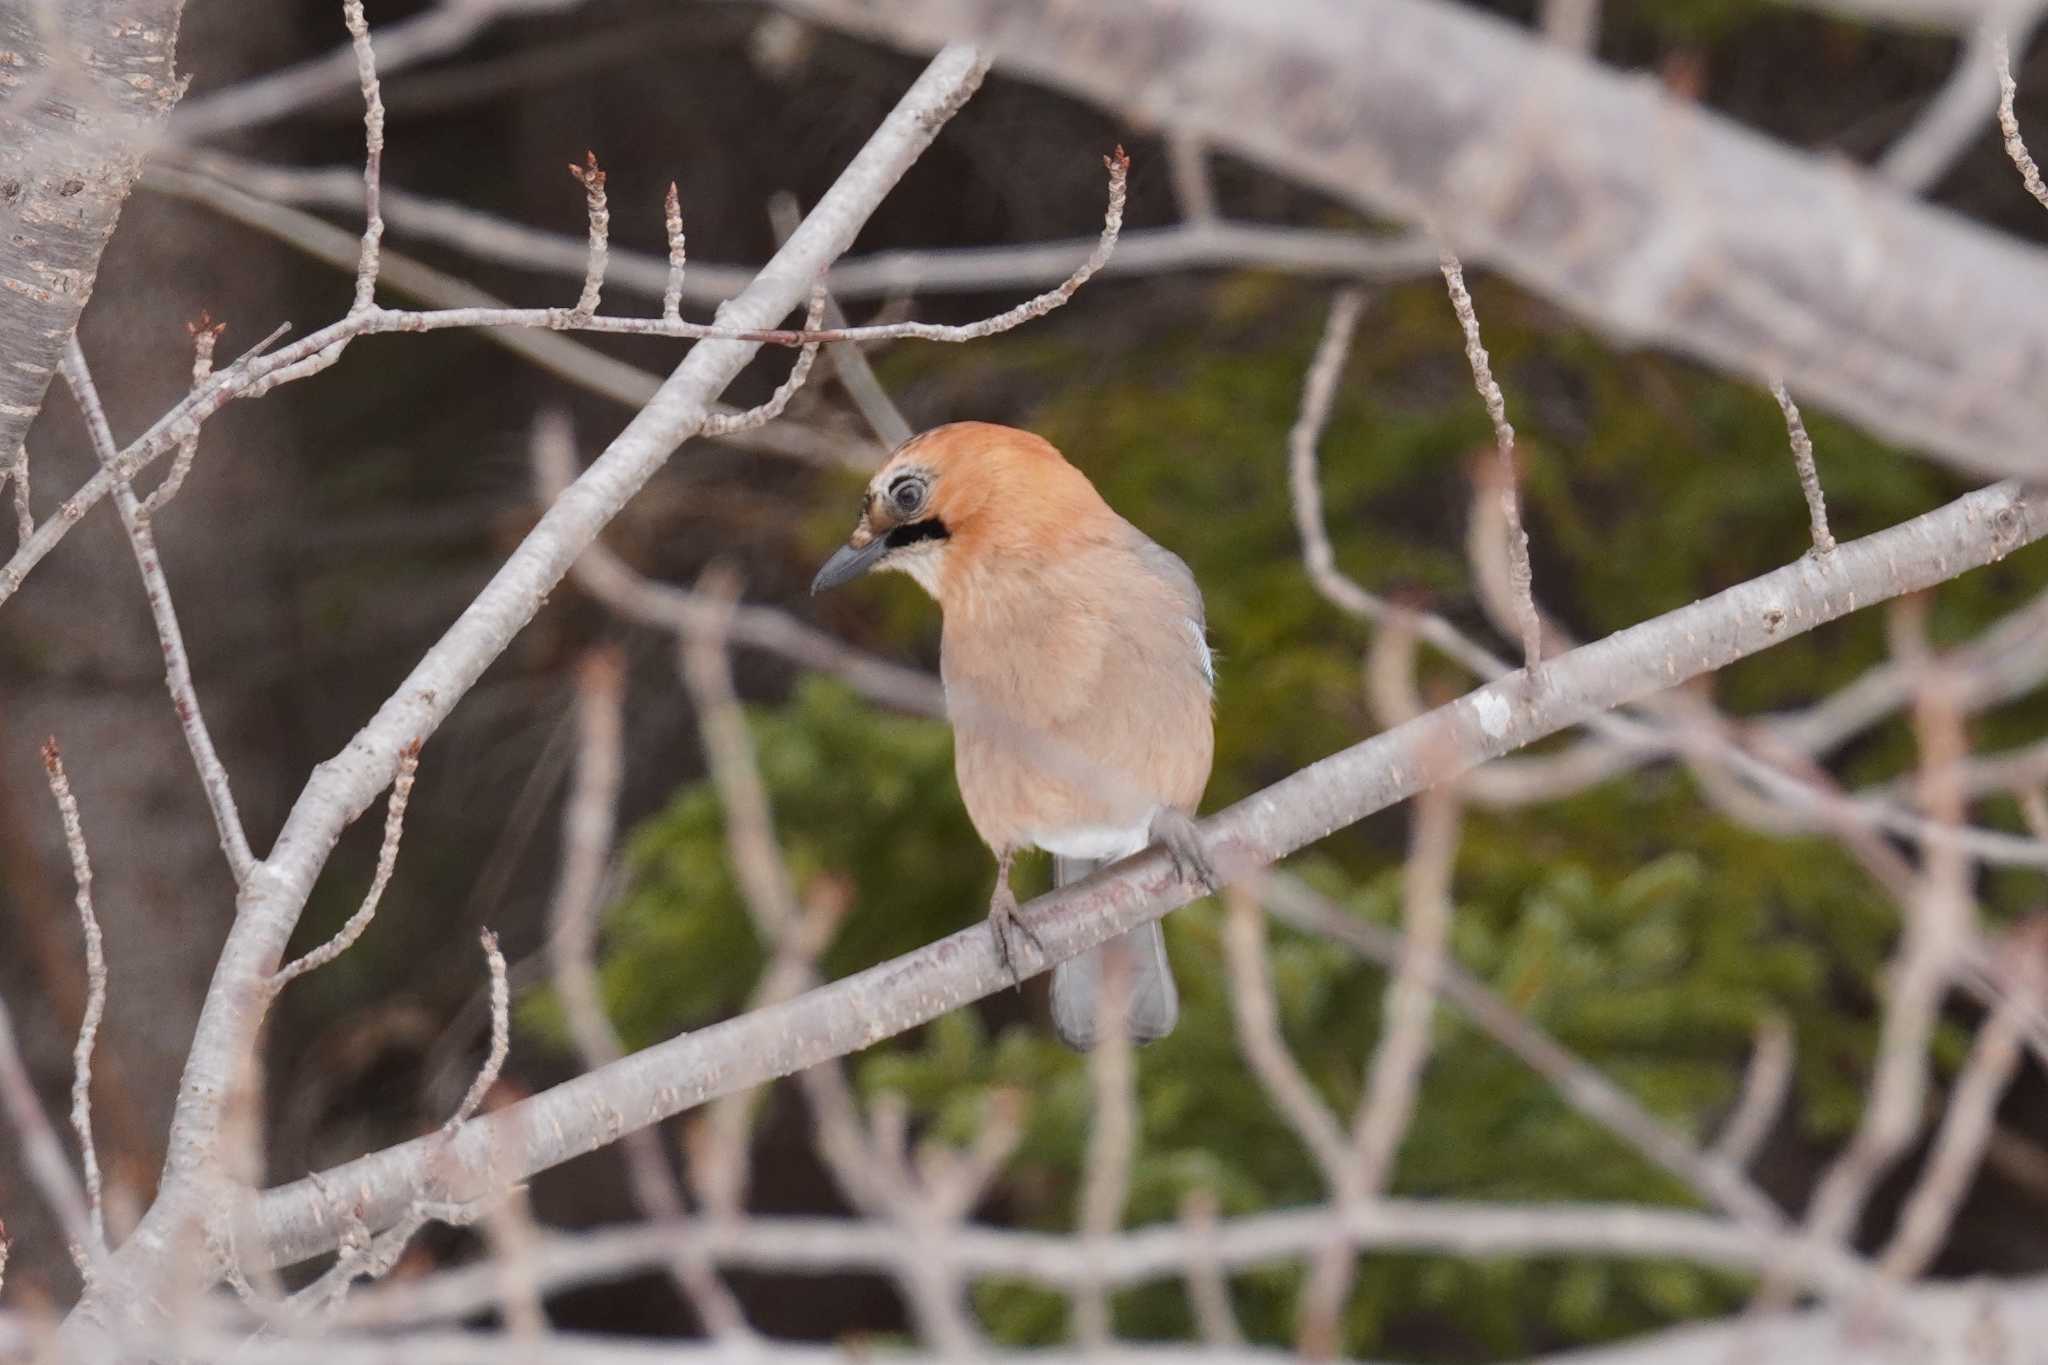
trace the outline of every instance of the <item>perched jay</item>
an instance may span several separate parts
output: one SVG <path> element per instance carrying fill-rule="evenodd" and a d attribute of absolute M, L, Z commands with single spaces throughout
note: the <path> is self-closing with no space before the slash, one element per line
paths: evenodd
<path fill-rule="evenodd" d="M 821 567 L 812 592 L 839 585 L 873 568 L 904 571 L 939 601 L 943 614 L 941 671 L 955 737 L 956 778 L 969 817 L 999 861 L 990 914 L 1006 957 L 1012 931 L 1023 929 L 1008 876 L 1017 850 L 1032 846 L 1052 853 L 1057 886 L 1160 842 L 1182 876 L 1216 885 L 1191 819 L 1212 768 L 1212 671 L 1201 594 L 1188 566 L 1111 510 L 1088 479 L 1046 441 L 1025 431 L 966 421 L 936 428 L 901 445 L 869 484 L 852 537 Z M 1174 1028 L 1179 1004 L 1157 921 L 1054 968 L 1050 1001 L 1056 1033 L 1070 1046 L 1086 1050 L 1096 1041 L 1099 991 L 1108 953 L 1128 959 L 1127 1027 L 1138 1042 L 1156 1040 Z"/>

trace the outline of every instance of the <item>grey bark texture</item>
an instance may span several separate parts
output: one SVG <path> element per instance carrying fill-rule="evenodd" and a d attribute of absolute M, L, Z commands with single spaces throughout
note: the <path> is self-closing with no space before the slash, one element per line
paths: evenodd
<path fill-rule="evenodd" d="M 103 1166 L 122 1201 L 147 1200 L 162 1157 L 172 1091 L 232 907 L 233 889 L 205 827 L 206 813 L 162 685 L 163 656 L 119 525 L 109 511 L 78 528 L 72 552 L 56 558 L 0 618 L 0 987 L 13 1007 L 32 1073 L 52 1114 L 63 1115 L 85 978 L 66 851 L 35 750 L 49 734 L 65 742 L 90 846 L 113 986 L 94 1071 L 94 1111 Z M 97 467 L 73 403 L 44 397 L 58 357 L 99 286 L 81 337 L 102 375 L 123 377 L 104 394 L 117 432 L 130 435 L 183 390 L 191 358 L 184 323 L 200 303 L 238 323 L 230 339 L 277 303 L 275 272 L 244 257 L 230 273 L 207 264 L 218 231 L 203 213 L 126 198 L 182 82 L 171 66 L 182 6 L 169 0 L 81 3 L 0 3 L 0 448 L 10 457 L 26 435 L 35 460 L 35 507 L 42 516 Z M 229 766 L 247 777 L 266 771 L 256 757 L 273 745 L 251 646 L 279 634 L 251 508 L 278 504 L 283 473 L 277 461 L 235 456 L 276 447 L 275 414 L 253 411 L 212 426 L 191 489 L 157 524 L 164 560 L 186 596 L 200 691 L 230 723 L 221 737 Z M 15 1245 L 9 1288 L 66 1297 L 76 1288 L 61 1239 L 16 1171 L 13 1144 L 0 1141 L 0 1207 Z M 214 8 L 181 36 L 205 49 L 213 74 L 268 62 L 276 25 Z M 274 805 L 260 782 L 247 790 L 258 813 Z M 108 242 L 125 212 L 129 229 Z"/>
<path fill-rule="evenodd" d="M 778 0 L 784 10 L 918 51 L 961 37 L 987 47 L 1000 69 L 1117 110 L 1140 124 L 1190 133 L 1376 214 L 1436 227 L 1463 253 L 1628 342 L 1669 347 L 1764 384 L 1781 377 L 1792 390 L 1878 433 L 1984 474 L 2040 476 L 2048 407 L 2048 254 L 1914 199 L 1845 161 L 1786 147 L 1666 92 L 1655 80 L 1600 66 L 1487 14 L 1436 0 L 1180 0 L 1106 0 L 1082 6 L 1030 0 Z"/>
<path fill-rule="evenodd" d="M 0 459 L 13 457 L 37 414 L 62 350 L 91 294 L 100 258 L 153 139 L 183 89 L 172 65 L 183 0 L 31 0 L 0 7 L 0 287 L 5 293 L 0 332 Z"/>

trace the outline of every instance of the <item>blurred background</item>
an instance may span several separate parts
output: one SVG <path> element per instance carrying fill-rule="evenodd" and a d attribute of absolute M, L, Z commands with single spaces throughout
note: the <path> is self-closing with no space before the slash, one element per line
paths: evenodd
<path fill-rule="evenodd" d="M 360 945 L 286 993 L 268 1029 L 267 1183 L 293 1179 L 436 1124 L 468 1082 L 488 1031 L 475 929 L 495 928 L 513 965 L 515 1037 L 500 1099 L 579 1072 L 544 962 L 582 661 L 608 650 L 624 663 L 625 769 L 599 956 L 605 1004 L 631 1047 L 735 1013 L 756 991 L 769 955 L 747 916 L 674 643 L 565 585 L 433 740 L 422 763 L 396 879 Z M 311 766 L 338 750 L 484 583 L 539 513 L 529 453 L 538 415 L 565 410 L 587 461 L 635 410 L 479 333 L 365 338 L 330 371 L 214 419 L 187 489 L 158 525 L 204 698 L 259 852 Z M 1662 1119 L 1705 1144 L 1730 1115 L 1762 1037 L 1790 1037 L 1792 1081 L 1750 1164 L 1756 1183 L 1795 1216 L 1862 1115 L 1900 905 L 1837 840 L 1756 828 L 1720 810 L 1686 766 L 1662 761 L 1535 805 L 1468 808 L 1452 878 L 1454 959 Z M 1053 440 L 1131 521 L 1188 560 L 1206 592 L 1219 676 L 1213 810 L 1379 728 L 1360 671 L 1371 632 L 1320 598 L 1301 565 L 1285 448 L 1337 275 L 1228 265 L 1104 275 L 1048 319 L 975 345 L 879 344 L 865 354 L 911 428 L 968 418 L 1022 425 Z M 692 265 L 752 266 L 774 250 L 776 196 L 813 204 L 921 69 L 924 60 L 757 4 L 598 0 L 505 13 L 441 56 L 388 73 L 385 186 L 577 240 L 584 199 L 562 168 L 593 149 L 608 171 L 613 247 L 663 255 L 662 193 L 678 183 Z M 161 677 L 159 649 L 114 517 L 97 513 L 0 615 L 0 982 L 50 1104 L 61 1106 L 83 986 L 65 850 L 34 751 L 62 737 L 92 843 L 114 987 L 96 1084 L 102 1160 L 128 1209 L 148 1199 L 183 1054 L 233 900 Z M 1619 346 L 1543 300 L 1475 268 L 1476 304 L 1518 435 L 1538 596 L 1572 635 L 1590 640 L 1784 564 L 1806 547 L 1806 521 L 1772 395 L 1673 355 Z M 839 977 L 979 920 L 993 872 L 956 799 L 945 724 L 872 704 L 838 681 L 742 646 L 735 676 L 795 887 L 846 904 L 820 966 Z M 1336 561 L 1371 590 L 1436 611 L 1511 653 L 1478 598 L 1465 537 L 1492 437 L 1433 258 L 1375 280 L 1320 451 Z M 684 585 L 723 565 L 742 593 L 906 666 L 937 668 L 938 612 L 910 581 L 892 576 L 813 602 L 804 592 L 883 446 L 824 363 L 783 421 L 748 440 L 690 442 L 604 536 L 639 574 Z M 1596 56 L 1790 146 L 1868 164 L 1914 125 L 1957 61 L 1959 33 L 1758 0 L 1605 5 Z M 227 357 L 287 319 L 304 333 L 347 308 L 350 272 L 153 179 L 127 205 L 80 333 L 119 435 L 131 437 L 185 391 L 191 318 L 224 320 Z M 1186 217 L 1161 134 L 998 69 L 872 218 L 851 255 L 1090 238 L 1100 225 L 1103 153 L 1128 146 L 1133 228 Z M 1341 1319 L 1346 1354 L 1471 1363 L 1602 1342 L 1741 1307 L 1754 1277 L 1661 1259 L 1368 1254 Z M 1226 988 L 1223 907 L 1209 899 L 1167 921 L 1186 1012 L 1177 1033 L 1139 1054 L 1128 1222 L 1173 1219 L 1193 1191 L 1235 1216 L 1317 1201 L 1323 1180 L 1245 1066 Z M 1416 1198 L 1695 1205 L 1696 1195 L 1603 1130 L 1471 1024 L 1447 1013 L 1389 1189 Z M 979 1220 L 1021 1228 L 1071 1227 L 1093 1106 L 1087 1063 L 1051 1040 L 1037 983 L 851 1058 L 857 1091 L 900 1096 L 915 1132 L 971 1140 L 993 1095 L 1021 1092 L 1023 1138 L 975 1207 Z M 1931 1268 L 1939 1278 L 2048 1269 L 2048 1087 L 2024 1067 Z M 1333 1110 L 1350 1113 L 1383 1022 L 1384 969 L 1326 941 L 1274 927 L 1270 963 L 1286 1042 Z M 333 50 L 344 37 L 336 5 L 188 0 L 178 51 L 189 115 L 221 90 Z M 1809 410 L 1836 535 L 1848 540 L 1929 510 L 1979 481 Z M 1738 720 L 1811 707 L 1891 656 L 1885 615 L 1872 611 L 1786 643 L 1711 680 L 1714 702 Z M 750 1270 L 730 1283 L 763 1332 L 808 1340 L 886 1339 L 910 1327 L 898 1289 L 882 1276 L 791 1277 Z M 279 118 L 210 130 L 158 161 L 175 171 L 196 146 L 273 167 L 360 169 L 363 109 L 352 82 Z M 1359 918 L 1398 927 L 1411 812 L 1403 806 L 1322 842 L 1291 866 Z M 752 1129 L 755 1214 L 846 1214 L 794 1089 L 768 1094 Z M 1394 232 L 1264 166 L 1208 153 L 1208 182 L 1226 219 L 1367 233 Z M 571 302 L 578 270 L 521 269 L 393 214 L 386 249 L 515 304 Z M 2048 240 L 1988 121 L 1926 197 L 2001 234 Z M 549 1298 L 558 1329 L 672 1335 L 698 1326 L 668 1278 L 654 1270 Z M 1921 605 L 1936 649 L 1968 641 L 2048 586 L 2038 551 L 1949 582 Z M 607 1149 L 534 1180 L 534 1217 L 571 1230 L 635 1216 L 618 1152 Z M 1041 287 L 848 290 L 847 314 L 969 321 Z M 997 1342 L 1042 1345 L 1069 1332 L 1063 1297 L 991 1277 L 972 1303 Z M 1911 773 L 1918 748 L 1903 709 L 1823 757 L 1826 779 L 1859 788 Z M 329 863 L 294 950 L 326 938 L 356 906 L 377 854 L 374 810 Z M 1290 1264 L 1236 1277 L 1232 1298 L 1248 1338 L 1286 1343 L 1305 1270 Z M 94 467 L 76 410 L 54 392 L 32 442 L 41 501 Z M 1195 1331 L 1185 1290 L 1168 1280 L 1115 1296 L 1120 1334 L 1175 1340 Z M 2048 732 L 2048 697 L 2026 687 L 1970 717 L 1972 745 L 2005 750 Z M 1975 882 L 1987 935 L 2038 908 L 2037 873 L 1991 868 Z M 1931 1125 L 1874 1190 L 1857 1244 L 1879 1246 L 1922 1167 Z M 246 172 L 250 196 L 356 232 L 360 204 Z M 1958 995 L 1934 1037 L 1935 1115 L 1984 1013 Z M 12 1153 L 0 1147 L 0 1214 L 21 1248 L 51 1237 Z M 682 354 L 672 342 L 583 336 L 580 347 L 658 377 Z M 70 1295 L 69 1264 L 16 1251 L 9 1297 Z M 2048 54 L 2014 53 L 2022 123 L 2048 128 Z M 399 1275 L 476 1255 L 476 1234 L 432 1229 Z M 729 399 L 763 399 L 790 363 L 781 351 L 753 363 Z M 1427 653 L 1418 680 L 1427 701 L 1454 697 L 1470 678 Z M 2023 831 L 2018 802 L 1995 794 L 1975 809 L 1981 824 Z M 613 279 L 610 308 L 652 313 L 659 297 Z M 431 7 L 373 4 L 378 33 Z M 1042 859 L 1019 872 L 1020 894 L 1050 883 Z M 385 297 L 419 302 L 388 263 Z M 1479 7 L 1533 25 L 1530 5 Z"/>

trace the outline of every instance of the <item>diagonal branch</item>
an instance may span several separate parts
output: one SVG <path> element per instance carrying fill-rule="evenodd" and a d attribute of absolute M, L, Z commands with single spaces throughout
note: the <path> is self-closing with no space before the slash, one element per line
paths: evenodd
<path fill-rule="evenodd" d="M 253 874 L 238 906 L 191 1048 L 172 1125 L 164 1182 L 143 1223 L 66 1326 L 82 1334 L 100 1330 L 94 1321 L 127 1313 L 148 1320 L 155 1291 L 192 1272 L 156 1254 L 203 1220 L 223 1115 L 263 1018 L 267 986 L 336 838 L 396 775 L 405 745 L 429 737 L 521 629 L 609 520 L 703 422 L 714 399 L 758 349 L 749 342 L 725 340 L 698 345 L 605 452 L 548 510 L 472 604 L 342 752 L 318 768 L 292 808 L 271 855 Z M 752 286 L 726 306 L 734 329 L 762 328 L 798 306 L 833 258 L 846 249 L 868 215 L 979 84 L 986 65 L 973 49 L 955 45 L 936 57 Z M 498 1113 L 463 1128 L 465 1134 L 498 1122 Z M 460 1137 L 442 1146 L 451 1152 L 467 1150 Z M 397 1211 L 379 1209 L 375 1221 L 387 1224 Z M 629 1107 L 624 1127 L 644 1124 Z M 524 1152 L 515 1164 L 532 1169 Z"/>
<path fill-rule="evenodd" d="M 2048 533 L 2048 518 L 2033 512 L 2019 487 L 1999 484 L 1875 535 L 1841 545 L 1824 570 L 1808 558 L 1545 662 L 1546 684 L 1532 695 L 1519 675 L 1481 687 L 1465 697 L 1324 759 L 1201 823 L 1205 844 L 1225 879 L 1231 881 L 1418 791 L 1584 719 L 1719 668 L 1880 600 L 1917 590 L 2000 558 Z M 776 1005 L 665 1042 L 474 1122 L 434 1152 L 458 1190 L 475 1190 L 488 1171 L 487 1152 L 509 1154 L 514 1176 L 544 1169 L 616 1138 L 599 1111 L 635 1127 L 868 1045 L 1012 984 L 988 927 L 980 924 L 905 956 Z M 1151 849 L 1082 884 L 1039 899 L 1026 912 L 1051 961 L 1062 960 L 1158 916 L 1190 898 L 1163 853 Z M 251 1241 L 282 1263 L 332 1245 L 314 1190 L 304 1182 L 262 1196 Z M 421 1179 L 429 1149 L 411 1142 L 347 1164 L 332 1177 L 362 1192 L 367 1221 L 397 1217 Z"/>
<path fill-rule="evenodd" d="M 244 884 L 255 861 L 234 799 L 228 773 L 215 747 L 200 704 L 178 617 L 154 538 L 148 507 L 125 481 L 113 487 L 115 502 L 139 569 L 164 656 L 165 682 L 209 805 L 224 854 L 237 885 Z M 67 344 L 60 365 L 82 411 L 103 471 L 118 462 L 118 450 L 84 356 L 74 336 Z"/>
<path fill-rule="evenodd" d="M 73 870 L 76 907 L 80 918 L 86 963 L 88 994 L 73 1055 L 71 1122 L 78 1142 L 91 1225 L 87 1249 L 93 1257 L 105 1256 L 106 1246 L 101 1174 L 93 1132 L 91 1112 L 92 1061 L 98 1031 L 106 1003 L 108 980 L 101 930 L 91 897 L 92 871 L 79 808 L 68 781 L 57 739 L 52 735 L 43 746 L 42 755 L 51 794 L 57 805 Z"/>
<path fill-rule="evenodd" d="M 2039 475 L 2048 408 L 2048 255 L 1841 165 L 1840 159 L 1783 146 L 1633 73 L 1597 65 L 1477 7 L 1444 0 L 1264 0 L 1097 1 L 1086 6 L 1016 6 L 992 0 L 779 0 L 779 8 L 916 51 L 959 38 L 989 41 L 1006 71 L 1285 174 L 1376 216 L 1437 225 L 1464 254 L 1628 343 L 1671 348 L 1764 384 L 1779 376 L 1792 390 L 1888 439 L 1992 476 Z"/>

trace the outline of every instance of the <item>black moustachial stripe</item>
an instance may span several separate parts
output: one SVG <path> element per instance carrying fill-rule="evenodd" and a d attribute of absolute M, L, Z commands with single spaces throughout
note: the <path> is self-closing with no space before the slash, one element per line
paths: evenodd
<path fill-rule="evenodd" d="M 889 532 L 886 538 L 891 549 L 899 549 L 926 540 L 941 540 L 949 538 L 950 533 L 941 520 L 934 518 L 896 527 Z"/>

